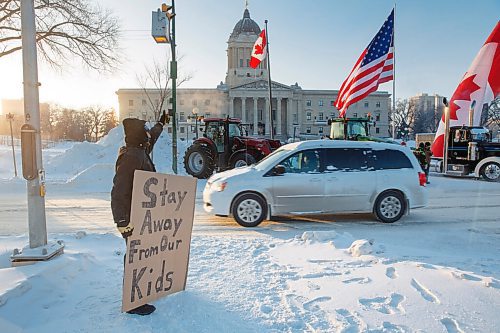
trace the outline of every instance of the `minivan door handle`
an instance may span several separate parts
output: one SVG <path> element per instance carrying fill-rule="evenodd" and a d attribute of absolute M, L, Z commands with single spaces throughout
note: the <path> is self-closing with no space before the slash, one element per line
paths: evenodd
<path fill-rule="evenodd" d="M 310 182 L 319 182 L 322 180 L 319 178 L 312 178 L 311 177 Z"/>

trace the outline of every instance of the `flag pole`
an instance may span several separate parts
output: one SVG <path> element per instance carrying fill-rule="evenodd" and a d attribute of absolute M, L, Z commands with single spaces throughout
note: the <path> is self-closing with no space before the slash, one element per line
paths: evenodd
<path fill-rule="evenodd" d="M 269 101 L 269 106 L 270 136 L 271 139 L 274 139 L 274 128 L 273 124 L 272 103 L 272 95 L 271 82 L 270 65 L 269 46 L 268 29 L 267 25 L 268 21 L 266 18 L 265 22 L 266 40 L 266 53 L 268 65 L 268 79 Z"/>
<path fill-rule="evenodd" d="M 393 98 L 392 103 L 393 101 L 392 112 L 393 116 L 392 117 L 392 138 L 395 139 L 395 131 L 394 114 L 396 111 L 396 90 L 395 86 L 396 80 L 396 69 L 395 62 L 396 64 L 395 47 L 395 30 L 396 24 L 395 26 L 396 18 L 396 1 L 394 4 L 393 29 L 392 42 L 393 46 Z"/>

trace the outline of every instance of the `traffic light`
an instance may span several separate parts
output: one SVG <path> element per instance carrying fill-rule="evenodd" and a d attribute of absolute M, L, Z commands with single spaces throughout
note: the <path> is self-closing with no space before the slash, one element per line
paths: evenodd
<path fill-rule="evenodd" d="M 152 36 L 157 43 L 171 43 L 170 28 L 170 21 L 175 15 L 173 6 L 168 5 L 166 4 L 162 4 L 161 9 L 152 12 Z"/>

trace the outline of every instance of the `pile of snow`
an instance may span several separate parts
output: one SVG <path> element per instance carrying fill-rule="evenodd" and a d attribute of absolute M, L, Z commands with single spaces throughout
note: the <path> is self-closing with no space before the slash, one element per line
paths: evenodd
<path fill-rule="evenodd" d="M 114 167 L 120 146 L 124 146 L 124 137 L 123 126 L 119 125 L 96 143 L 84 142 L 62 142 L 42 151 L 42 156 L 46 177 L 47 184 L 63 184 L 67 183 L 73 187 L 88 191 L 95 190 L 96 192 L 109 191 L 114 173 Z M 152 156 L 158 172 L 172 173 L 172 144 L 170 135 L 163 131 L 156 144 Z M 13 179 L 14 174 L 11 148 L 6 146 L 0 146 L 0 179 L 7 180 Z M 186 175 L 183 163 L 183 157 L 191 142 L 178 140 L 177 148 L 178 152 L 177 170 L 179 175 Z M 16 146 L 16 163 L 18 170 L 18 178 L 22 178 L 20 148 Z"/>
<path fill-rule="evenodd" d="M 352 243 L 348 250 L 349 253 L 354 257 L 359 257 L 362 255 L 367 255 L 372 253 L 373 252 L 372 247 L 373 241 L 370 242 L 370 241 L 362 239 L 363 240 L 357 240 Z"/>

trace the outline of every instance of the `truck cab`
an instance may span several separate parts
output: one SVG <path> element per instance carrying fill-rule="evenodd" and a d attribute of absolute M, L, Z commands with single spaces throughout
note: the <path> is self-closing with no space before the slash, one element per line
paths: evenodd
<path fill-rule="evenodd" d="M 454 126 L 449 129 L 448 150 L 448 164 L 446 172 L 449 175 L 462 176 L 474 173 L 476 177 L 482 177 L 486 180 L 491 181 L 500 181 L 500 143 L 492 142 L 490 133 L 487 128 L 478 126 Z"/>

